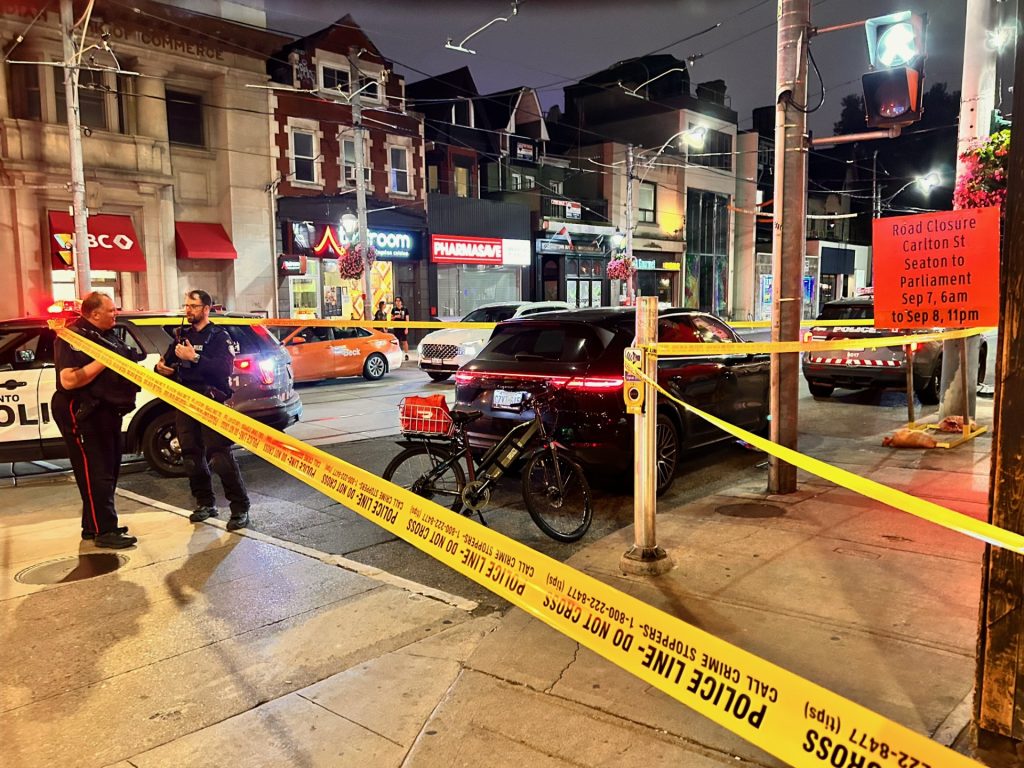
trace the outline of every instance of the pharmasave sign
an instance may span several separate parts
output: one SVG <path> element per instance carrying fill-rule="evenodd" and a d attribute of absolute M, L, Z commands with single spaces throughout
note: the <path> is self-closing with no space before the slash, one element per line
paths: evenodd
<path fill-rule="evenodd" d="M 463 236 L 431 235 L 431 261 L 435 263 L 501 265 L 503 261 L 502 239 L 492 238 Z"/>

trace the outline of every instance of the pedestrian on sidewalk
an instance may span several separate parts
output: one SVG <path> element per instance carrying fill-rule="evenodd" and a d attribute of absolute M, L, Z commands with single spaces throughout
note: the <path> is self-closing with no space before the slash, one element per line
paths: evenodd
<path fill-rule="evenodd" d="M 386 321 L 388 317 L 385 307 L 386 307 L 386 302 L 382 299 L 378 304 L 378 308 L 373 317 L 374 321 Z"/>
<path fill-rule="evenodd" d="M 395 296 L 394 303 L 391 313 L 391 319 L 394 321 L 405 322 L 410 320 L 409 312 L 400 296 Z M 409 361 L 408 328 L 393 328 L 391 331 L 399 341 L 405 355 L 404 360 Z"/>
<path fill-rule="evenodd" d="M 97 547 L 119 549 L 131 547 L 138 539 L 128 534 L 128 528 L 119 526 L 115 503 L 115 493 L 121 464 L 123 444 L 122 422 L 124 416 L 135 408 L 135 398 L 140 388 L 59 337 L 54 348 L 57 388 L 51 400 L 51 413 L 65 443 L 83 504 L 82 519 L 82 540 L 94 540 Z M 115 332 L 117 310 L 110 296 L 95 291 L 82 300 L 81 315 L 68 328 L 130 360 L 138 362 L 143 355 L 128 347 Z"/>
<path fill-rule="evenodd" d="M 212 302 L 211 296 L 201 289 L 187 292 L 184 306 L 187 325 L 176 330 L 175 337 L 155 367 L 156 372 L 174 379 L 191 390 L 222 403 L 231 398 L 230 378 L 234 365 L 235 345 L 229 333 L 209 320 Z M 232 441 L 203 423 L 180 411 L 176 415 L 176 429 L 190 488 L 197 505 L 188 518 L 194 523 L 219 516 L 212 484 L 211 468 L 220 478 L 231 512 L 227 527 L 229 531 L 249 526 L 250 501 L 237 463 L 231 451 Z"/>

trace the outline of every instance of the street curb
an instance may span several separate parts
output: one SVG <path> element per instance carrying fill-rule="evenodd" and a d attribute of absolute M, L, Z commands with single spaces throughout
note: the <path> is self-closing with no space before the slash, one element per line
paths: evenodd
<path fill-rule="evenodd" d="M 360 575 L 418 595 L 430 598 L 467 612 L 472 612 L 480 606 L 477 602 L 394 575 L 381 569 L 363 564 L 345 557 L 324 552 L 248 529 L 240 529 L 227 532 L 278 547 Z M 115 492 L 120 496 L 186 518 L 190 515 L 189 511 L 119 487 Z M 227 531 L 225 522 L 211 517 L 203 523 Z"/>

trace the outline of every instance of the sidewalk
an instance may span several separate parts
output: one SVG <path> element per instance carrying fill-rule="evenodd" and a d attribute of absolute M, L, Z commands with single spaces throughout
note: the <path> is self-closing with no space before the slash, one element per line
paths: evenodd
<path fill-rule="evenodd" d="M 779 762 L 520 612 L 478 617 L 462 602 L 422 594 L 371 569 L 255 534 L 240 536 L 128 498 L 119 501 L 123 519 L 141 538 L 118 571 L 95 578 L 45 586 L 15 582 L 15 573 L 43 561 L 98 552 L 79 540 L 74 484 L 64 482 L 1 491 L 6 511 L 0 531 L 0 670 L 0 726 L 5 766 L 400 766 L 509 765 L 550 766 L 776 766 Z M 970 718 L 982 544 L 803 475 L 796 495 L 766 498 L 758 470 L 723 494 L 659 512 L 658 539 L 677 565 L 668 575 L 650 580 L 620 576 L 617 561 L 633 539 L 631 528 L 595 542 L 569 562 L 596 577 L 944 743 L 952 743 Z M 879 435 L 806 440 L 812 455 L 977 517 L 986 514 L 989 434 L 953 451 L 896 451 L 881 448 Z"/>

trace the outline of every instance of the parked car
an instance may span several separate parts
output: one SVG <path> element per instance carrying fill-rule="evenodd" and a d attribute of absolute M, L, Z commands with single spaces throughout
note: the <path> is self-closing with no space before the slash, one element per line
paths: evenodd
<path fill-rule="evenodd" d="M 572 448 L 586 468 L 604 471 L 628 472 L 632 469 L 633 419 L 626 414 L 623 398 L 623 352 L 635 336 L 635 311 L 631 308 L 598 308 L 550 313 L 538 317 L 511 320 L 498 325 L 484 349 L 456 374 L 456 402 L 460 408 L 480 410 L 484 415 L 469 424 L 469 440 L 476 450 L 492 446 L 518 422 L 533 418 L 532 410 L 519 411 L 524 395 L 553 385 L 562 389 L 549 426 L 560 441 Z M 707 356 L 659 357 L 658 380 L 669 392 L 690 404 L 743 428 L 762 432 L 767 428 L 769 409 L 769 356 L 765 354 L 715 354 L 716 343 L 743 341 L 723 320 L 698 310 L 668 309 L 659 312 L 659 340 L 667 342 L 705 342 L 709 348 Z M 728 435 L 667 399 L 659 398 L 657 413 L 657 489 L 660 494 L 670 487 L 680 461 L 680 452 L 726 439 Z"/>
<path fill-rule="evenodd" d="M 0 321 L 0 421 L 0 461 L 25 461 L 66 458 L 66 448 L 48 408 L 56 386 L 53 352 L 55 333 L 46 326 L 52 315 Z M 211 320 L 228 331 L 237 346 L 232 383 L 234 393 L 227 405 L 276 429 L 284 429 L 300 419 L 303 405 L 294 390 L 290 359 L 278 341 L 263 327 L 239 322 L 240 316 L 211 315 Z M 124 418 L 126 454 L 142 453 L 150 466 L 164 476 L 184 476 L 174 420 L 175 409 L 144 390 L 137 396 L 137 407 Z M 146 354 L 142 364 L 152 370 L 156 361 L 167 349 L 175 331 L 184 321 L 179 314 L 119 313 L 115 329 L 127 345 Z"/>
<path fill-rule="evenodd" d="M 278 336 L 291 358 L 295 382 L 309 382 L 332 378 L 361 375 L 368 380 L 378 380 L 388 372 L 402 366 L 403 354 L 395 335 L 375 329 L 302 326 L 298 327 L 276 327 L 272 329 Z"/>
<path fill-rule="evenodd" d="M 857 349 L 805 352 L 802 358 L 802 370 L 812 396 L 819 398 L 829 397 L 836 388 L 860 389 L 869 388 L 891 388 L 906 389 L 906 372 L 907 356 L 904 347 L 885 347 L 876 349 Z M 942 359 L 942 342 L 914 343 L 913 357 L 914 389 L 923 405 L 934 405 L 939 402 Z M 814 326 L 804 333 L 804 340 L 817 341 L 848 339 L 864 339 L 912 334 L 919 331 L 885 329 L 871 326 Z M 872 320 L 875 314 L 872 295 L 831 301 L 825 304 L 817 320 Z M 983 383 L 986 374 L 987 340 L 982 337 L 979 354 L 978 384 Z"/>
<path fill-rule="evenodd" d="M 442 329 L 428 333 L 418 345 L 419 366 L 435 381 L 445 381 L 461 367 L 473 359 L 484 346 L 492 333 L 488 329 Z M 550 311 L 572 309 L 570 304 L 558 301 L 540 302 L 507 302 L 486 304 L 470 312 L 460 321 L 467 322 L 497 323 L 516 317 L 528 316 Z"/>

